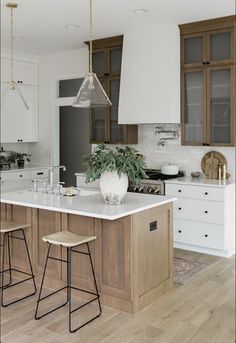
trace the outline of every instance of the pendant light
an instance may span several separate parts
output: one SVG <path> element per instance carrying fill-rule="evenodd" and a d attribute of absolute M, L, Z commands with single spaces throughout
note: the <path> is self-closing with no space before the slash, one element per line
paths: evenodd
<path fill-rule="evenodd" d="M 92 0 L 89 0 L 89 18 L 90 26 L 89 49 L 89 71 L 86 75 L 84 80 L 76 96 L 72 105 L 74 107 L 88 108 L 103 107 L 111 106 L 112 104 L 97 77 L 95 73 L 93 73 L 92 62 Z"/>
<path fill-rule="evenodd" d="M 17 8 L 17 4 L 16 3 L 8 2 L 10 3 L 6 3 L 6 7 L 10 9 L 10 14 L 11 22 L 10 20 L 11 28 L 11 78 L 5 91 L 3 95 L 2 107 L 3 106 L 7 96 L 18 96 L 21 100 L 24 106 L 28 111 L 29 109 L 29 107 L 21 92 L 17 83 L 17 82 L 14 81 L 14 71 L 13 52 L 13 43 L 14 39 L 13 30 L 13 9 Z"/>

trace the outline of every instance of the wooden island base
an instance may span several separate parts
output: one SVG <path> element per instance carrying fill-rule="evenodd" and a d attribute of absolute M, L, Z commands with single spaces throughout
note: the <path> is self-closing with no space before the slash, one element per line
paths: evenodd
<path fill-rule="evenodd" d="M 105 220 L 88 217 L 1 203 L 1 218 L 23 222 L 31 223 L 31 229 L 25 230 L 30 250 L 34 271 L 38 281 L 40 281 L 46 256 L 47 246 L 42 240 L 43 236 L 62 230 L 69 230 L 80 235 L 97 235 L 96 241 L 91 243 L 91 248 L 102 304 L 130 313 L 135 313 L 152 303 L 158 298 L 169 291 L 173 286 L 173 250 L 172 227 L 172 203 L 160 206 L 115 220 Z M 90 267 L 86 255 L 73 254 L 72 259 L 72 282 L 78 287 L 92 289 L 92 281 Z M 50 260 L 47 271 L 46 286 L 55 289 L 65 284 L 66 276 L 66 267 L 63 263 Z M 27 266 L 23 244 L 19 241 L 12 239 L 11 246 L 12 261 L 14 266 L 26 270 Z M 65 256 L 64 248 L 53 246 L 51 250 L 53 256 L 59 258 Z"/>

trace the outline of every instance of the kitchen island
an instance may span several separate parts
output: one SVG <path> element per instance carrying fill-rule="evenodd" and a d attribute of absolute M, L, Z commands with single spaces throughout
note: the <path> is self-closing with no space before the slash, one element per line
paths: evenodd
<path fill-rule="evenodd" d="M 36 277 L 41 277 L 46 254 L 47 246 L 42 240 L 43 236 L 62 230 L 66 230 L 83 235 L 94 235 L 98 238 L 91 245 L 91 250 L 102 303 L 126 312 L 135 313 L 150 304 L 158 298 L 172 289 L 173 285 L 173 256 L 172 221 L 173 215 L 172 204 L 177 198 L 162 196 L 128 193 L 122 204 L 113 206 L 104 204 L 101 194 L 96 191 L 82 190 L 78 196 L 72 197 L 35 192 L 27 190 L 5 193 L 1 194 L 1 218 L 23 222 L 27 222 L 32 226 L 26 232 Z M 74 254 L 72 258 L 72 282 L 82 288 L 92 289 L 91 271 L 85 255 Z M 52 288 L 59 288 L 65 284 L 66 276 L 66 267 L 57 261 L 49 261 L 46 285 Z M 18 240 L 13 240 L 11 252 L 14 265 L 19 268 L 25 269 L 27 265 L 23 248 L 19 244 Z M 53 246 L 52 253 L 54 257 L 63 258 L 65 254 L 64 248 Z"/>

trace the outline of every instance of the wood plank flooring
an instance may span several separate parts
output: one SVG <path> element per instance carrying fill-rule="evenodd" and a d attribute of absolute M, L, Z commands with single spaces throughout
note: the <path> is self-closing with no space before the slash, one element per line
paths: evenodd
<path fill-rule="evenodd" d="M 192 254 L 192 259 L 210 259 L 215 262 L 189 282 L 170 293 L 136 315 L 125 314 L 104 306 L 102 316 L 95 321 L 74 334 L 68 334 L 68 327 L 67 308 L 63 308 L 38 321 L 34 321 L 35 297 L 1 310 L 2 336 L 2 343 L 102 343 L 223 343 L 235 343 L 235 285 L 234 268 L 235 256 L 228 259 L 219 259 L 206 255 Z M 80 317 L 84 318 L 97 308 L 93 305 L 84 310 Z M 176 255 L 180 257 L 186 257 L 186 253 L 177 250 Z M 58 300 L 64 301 L 59 297 L 55 300 L 46 303 L 51 306 Z M 25 286 L 19 286 L 18 293 L 26 291 Z"/>

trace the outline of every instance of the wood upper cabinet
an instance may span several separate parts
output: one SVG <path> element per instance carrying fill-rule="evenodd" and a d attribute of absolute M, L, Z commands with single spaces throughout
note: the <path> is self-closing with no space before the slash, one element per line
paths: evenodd
<path fill-rule="evenodd" d="M 120 81 L 122 54 L 123 35 L 105 39 L 101 39 L 93 41 L 93 70 L 97 75 L 104 89 L 112 102 L 112 106 L 107 108 L 95 108 L 90 111 L 90 143 L 133 144 L 137 143 L 138 138 L 137 131 L 137 125 L 118 125 L 118 107 L 119 101 Z"/>
<path fill-rule="evenodd" d="M 182 145 L 202 145 L 225 146 L 234 146 L 235 142 L 235 67 L 234 44 L 234 16 L 216 19 L 188 24 L 180 25 L 181 41 L 181 109 Z"/>

